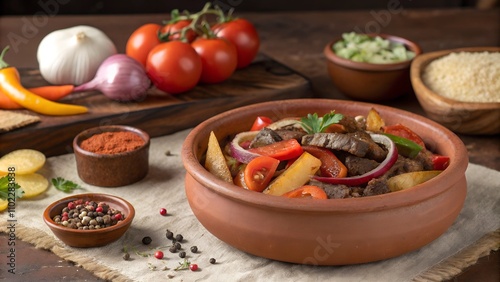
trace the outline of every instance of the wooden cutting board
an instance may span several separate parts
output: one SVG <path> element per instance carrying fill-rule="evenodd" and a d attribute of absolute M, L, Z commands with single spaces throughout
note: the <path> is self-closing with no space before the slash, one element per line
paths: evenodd
<path fill-rule="evenodd" d="M 201 85 L 189 92 L 177 95 L 168 95 L 154 88 L 150 89 L 146 100 L 136 103 L 121 103 L 112 101 L 98 91 L 74 93 L 65 98 L 60 102 L 84 105 L 89 108 L 89 113 L 81 115 L 58 117 L 40 115 L 41 119 L 39 123 L 4 133 L 0 133 L 0 156 L 16 149 L 27 148 L 39 150 L 49 157 L 68 153 L 72 153 L 72 140 L 80 132 L 89 128 L 102 125 L 119 124 L 135 126 L 146 131 L 152 137 L 157 137 L 195 126 L 210 117 L 227 110 L 255 103 L 276 100 L 311 97 L 309 80 L 291 69 L 267 57 L 260 55 L 255 62 L 246 68 L 236 71 L 231 78 L 221 84 L 207 85 Z M 22 83 L 26 87 L 42 86 L 47 84 L 36 69 L 20 69 Z"/>

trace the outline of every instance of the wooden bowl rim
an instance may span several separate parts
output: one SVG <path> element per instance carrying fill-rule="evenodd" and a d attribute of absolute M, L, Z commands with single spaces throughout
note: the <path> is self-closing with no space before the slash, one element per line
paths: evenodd
<path fill-rule="evenodd" d="M 468 47 L 442 50 L 424 53 L 415 57 L 410 68 L 410 76 L 411 80 L 414 85 L 414 88 L 419 88 L 424 91 L 415 91 L 416 96 L 426 96 L 433 99 L 432 100 L 436 103 L 452 108 L 464 110 L 483 110 L 500 109 L 500 102 L 467 102 L 455 100 L 442 96 L 431 90 L 422 80 L 422 74 L 425 68 L 433 61 L 454 52 L 500 52 L 500 47 L 488 46 L 483 47 Z"/>
<path fill-rule="evenodd" d="M 410 66 L 413 59 L 395 63 L 383 64 L 376 64 L 372 63 L 358 62 L 343 58 L 336 55 L 332 48 L 333 44 L 334 44 L 343 38 L 339 36 L 327 44 L 324 49 L 324 54 L 331 62 L 345 67 L 359 70 L 370 71 L 389 71 L 398 70 L 406 68 Z M 398 36 L 380 33 L 364 33 L 371 37 L 379 36 L 385 39 L 395 42 L 401 43 L 405 45 L 409 50 L 415 52 L 415 57 L 421 54 L 422 50 L 420 46 L 416 43 L 408 39 Z"/>

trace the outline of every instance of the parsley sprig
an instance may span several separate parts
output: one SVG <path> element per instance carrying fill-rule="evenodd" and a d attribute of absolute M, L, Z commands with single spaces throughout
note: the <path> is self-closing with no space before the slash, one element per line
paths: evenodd
<path fill-rule="evenodd" d="M 308 134 L 320 133 L 325 131 L 330 125 L 338 123 L 344 116 L 341 114 L 337 114 L 334 110 L 329 113 L 324 115 L 323 117 L 319 117 L 317 113 L 312 114 L 308 114 L 306 117 L 302 117 L 301 120 L 302 126 Z"/>
<path fill-rule="evenodd" d="M 6 200 L 10 197 L 9 193 L 12 193 L 12 188 L 16 189 L 15 190 L 15 197 L 18 198 L 22 198 L 24 191 L 20 186 L 18 183 L 14 182 L 13 184 L 9 184 L 9 175 L 8 177 L 7 175 L 0 178 L 0 198 Z"/>
<path fill-rule="evenodd" d="M 71 181 L 65 179 L 61 177 L 56 177 L 58 178 L 53 178 L 51 181 L 55 188 L 66 193 L 70 193 L 77 189 L 83 189 L 80 185 Z"/>

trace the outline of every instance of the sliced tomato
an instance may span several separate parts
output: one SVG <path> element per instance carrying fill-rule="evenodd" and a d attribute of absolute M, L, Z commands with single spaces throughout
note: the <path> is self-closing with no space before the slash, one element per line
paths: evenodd
<path fill-rule="evenodd" d="M 388 133 L 394 135 L 408 139 L 425 148 L 425 144 L 421 137 L 413 131 L 407 127 L 401 124 L 395 124 L 397 125 L 383 126 L 383 129 L 382 127 L 384 133 Z"/>
<path fill-rule="evenodd" d="M 434 154 L 431 157 L 432 162 L 434 171 L 435 170 L 443 170 L 448 167 L 448 166 L 450 162 L 450 158 L 447 156 L 446 156 Z"/>
<path fill-rule="evenodd" d="M 294 139 L 289 139 L 270 144 L 265 146 L 249 149 L 249 151 L 265 156 L 268 156 L 277 159 L 281 161 L 288 160 L 299 157 L 303 152 L 302 147 L 298 141 Z"/>
<path fill-rule="evenodd" d="M 328 199 L 328 197 L 325 191 L 321 188 L 317 186 L 313 185 L 305 185 L 303 186 L 298 188 L 284 194 L 282 196 L 290 198 L 304 198 L 323 199 Z"/>
<path fill-rule="evenodd" d="M 244 168 L 247 166 L 245 165 L 246 166 L 239 170 L 233 178 L 233 180 L 234 184 L 238 186 L 248 190 L 248 187 L 245 182 L 244 177 Z"/>
<path fill-rule="evenodd" d="M 274 158 L 266 156 L 260 156 L 250 161 L 247 165 L 244 170 L 244 181 L 249 190 L 258 192 L 262 192 L 267 186 L 270 182 L 280 162 L 280 161 Z"/>
<path fill-rule="evenodd" d="M 255 120 L 250 130 L 251 131 L 258 131 L 266 127 L 272 123 L 273 122 L 269 117 L 263 116 L 258 116 Z"/>
<path fill-rule="evenodd" d="M 321 162 L 320 173 L 321 171 L 321 176 L 341 178 L 347 176 L 347 168 L 335 155 L 335 154 L 328 149 L 316 146 L 312 146 L 306 145 L 308 146 L 302 146 L 303 149 L 320 160 Z"/>

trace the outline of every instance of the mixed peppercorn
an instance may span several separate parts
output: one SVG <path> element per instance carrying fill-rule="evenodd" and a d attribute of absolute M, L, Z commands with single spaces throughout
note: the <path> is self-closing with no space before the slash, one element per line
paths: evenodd
<path fill-rule="evenodd" d="M 134 248 L 136 254 L 142 257 L 153 257 L 162 262 L 166 257 L 164 250 L 168 249 L 169 253 L 175 253 L 182 259 L 177 267 L 172 270 L 176 271 L 183 270 L 200 271 L 198 264 L 191 262 L 188 258 L 189 256 L 187 252 L 183 247 L 181 243 L 187 242 L 186 241 L 181 233 L 176 234 L 167 228 L 165 236 L 169 241 L 168 245 L 151 247 L 153 240 L 150 236 L 144 236 L 141 240 L 142 246 L 149 246 L 148 248 L 150 252 L 140 252 Z M 160 267 L 151 261 L 147 263 L 150 270 L 170 270 L 167 266 Z M 124 246 L 123 251 L 124 252 L 123 257 L 124 260 L 128 260 L 132 257 L 128 251 L 128 246 Z M 193 245 L 189 247 L 190 254 L 196 254 L 200 252 L 197 245 Z M 161 208 L 159 214 L 163 216 L 167 215 L 166 209 Z M 216 264 L 216 259 L 212 257 L 207 261 L 211 264 Z M 173 274 L 169 274 L 168 277 L 173 276 Z"/>
<path fill-rule="evenodd" d="M 58 224 L 72 229 L 89 230 L 99 229 L 112 226 L 117 224 L 125 219 L 125 215 L 120 211 L 111 207 L 105 202 L 85 201 L 81 199 L 69 202 L 62 210 L 61 213 L 53 217 L 54 222 Z"/>

